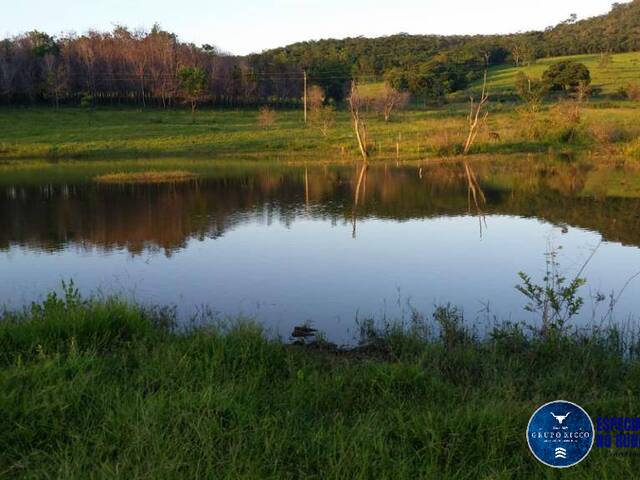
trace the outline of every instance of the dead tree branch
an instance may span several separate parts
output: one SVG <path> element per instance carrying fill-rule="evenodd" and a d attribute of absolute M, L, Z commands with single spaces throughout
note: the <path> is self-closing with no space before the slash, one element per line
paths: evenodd
<path fill-rule="evenodd" d="M 470 111 L 468 120 L 469 122 L 469 131 L 467 139 L 465 143 L 463 151 L 464 155 L 468 154 L 475 141 L 480 130 L 480 127 L 485 124 L 489 113 L 485 110 L 489 99 L 489 95 L 487 89 L 487 71 L 485 68 L 482 92 L 479 102 L 477 104 L 473 96 L 470 97 Z"/>
<path fill-rule="evenodd" d="M 354 129 L 360 152 L 365 163 L 367 163 L 369 157 L 367 133 L 367 128 L 366 123 L 361 113 L 361 109 L 363 108 L 365 101 L 363 97 L 359 94 L 355 80 L 351 83 L 351 92 L 349 98 L 349 103 Z"/>

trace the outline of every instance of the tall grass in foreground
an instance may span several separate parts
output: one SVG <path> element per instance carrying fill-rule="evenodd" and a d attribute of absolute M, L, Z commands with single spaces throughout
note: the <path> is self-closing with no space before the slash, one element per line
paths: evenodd
<path fill-rule="evenodd" d="M 257 325 L 240 321 L 229 328 L 210 326 L 178 331 L 173 328 L 175 317 L 170 309 L 147 310 L 117 299 L 82 299 L 70 285 L 62 296 L 50 295 L 46 301 L 23 312 L 3 313 L 0 325 L 0 478 L 173 478 L 472 479 L 559 478 L 592 479 L 632 478 L 640 464 L 638 457 L 618 458 L 596 448 L 584 462 L 569 471 L 555 472 L 533 460 L 526 446 L 525 431 L 529 417 L 540 404 L 557 398 L 579 402 L 591 415 L 635 415 L 639 410 L 640 363 L 636 339 L 613 328 L 588 331 L 564 330 L 543 335 L 509 323 L 478 339 L 453 307 L 441 307 L 428 320 L 416 314 L 406 326 L 363 324 L 363 346 L 352 351 L 294 346 L 266 337 Z"/>

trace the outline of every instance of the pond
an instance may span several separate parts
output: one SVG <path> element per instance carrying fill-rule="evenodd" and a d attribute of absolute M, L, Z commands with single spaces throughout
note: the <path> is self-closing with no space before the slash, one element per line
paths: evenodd
<path fill-rule="evenodd" d="M 449 303 L 461 307 L 467 321 L 481 328 L 492 320 L 534 321 L 536 316 L 523 310 L 526 300 L 515 288 L 521 270 L 540 283 L 545 271 L 545 253 L 559 248 L 558 262 L 569 279 L 576 274 L 594 252 L 583 273 L 589 283 L 579 291 L 586 303 L 575 321 L 584 325 L 604 318 L 607 306 L 594 307 L 597 292 L 619 294 L 640 267 L 640 168 L 627 161 L 596 162 L 528 157 L 474 163 L 471 168 L 477 182 L 477 205 L 469 191 L 468 174 L 463 164 L 438 162 L 419 164 L 372 163 L 364 175 L 359 164 L 205 161 L 174 161 L 198 176 L 180 182 L 132 183 L 99 183 L 93 179 L 100 173 L 155 168 L 172 162 L 38 164 L 0 167 L 0 303 L 14 309 L 43 298 L 52 289 L 60 289 L 61 281 L 73 279 L 83 293 L 127 295 L 144 304 L 175 305 L 184 320 L 206 308 L 222 316 L 249 316 L 286 338 L 294 325 L 310 323 L 334 341 L 349 344 L 357 334 L 357 319 L 374 318 L 380 321 L 407 317 L 413 308 L 427 314 L 437 305 Z M 613 314 L 616 321 L 627 322 L 640 308 L 640 281 L 628 284 Z"/>

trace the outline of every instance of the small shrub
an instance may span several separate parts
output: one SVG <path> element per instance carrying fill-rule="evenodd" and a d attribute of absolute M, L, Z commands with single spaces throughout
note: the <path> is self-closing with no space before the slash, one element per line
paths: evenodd
<path fill-rule="evenodd" d="M 440 328 L 440 339 L 447 350 L 452 349 L 460 346 L 474 343 L 474 337 L 465 324 L 463 314 L 455 307 L 451 305 L 437 307 L 433 315 L 433 319 Z"/>
<path fill-rule="evenodd" d="M 574 101 L 561 101 L 551 109 L 551 114 L 550 123 L 552 129 L 550 133 L 554 138 L 562 143 L 571 143 L 575 142 L 579 134 L 580 128 L 582 121 L 580 106 L 578 102 Z"/>
<path fill-rule="evenodd" d="M 529 140 L 537 140 L 543 137 L 545 130 L 544 123 L 541 118 L 541 115 L 536 111 L 531 109 L 529 105 L 519 107 L 515 109 L 518 116 L 517 129 L 520 135 L 521 136 Z"/>
<path fill-rule="evenodd" d="M 612 98 L 619 100 L 624 100 L 628 99 L 627 93 L 627 89 L 624 87 L 620 86 L 612 96 Z"/>
<path fill-rule="evenodd" d="M 326 98 L 325 92 L 323 88 L 316 85 L 312 85 L 308 91 L 308 96 L 307 101 L 309 107 L 312 111 L 321 107 L 324 105 Z"/>
<path fill-rule="evenodd" d="M 597 123 L 589 126 L 589 135 L 597 142 L 603 144 L 618 143 L 628 139 L 628 132 L 618 126 L 604 123 Z"/>
<path fill-rule="evenodd" d="M 586 284 L 586 280 L 580 276 L 581 270 L 573 279 L 569 279 L 562 274 L 557 258 L 562 247 L 552 248 L 545 255 L 546 270 L 541 284 L 535 283 L 530 276 L 523 272 L 519 272 L 521 283 L 516 285 L 516 289 L 526 297 L 528 301 L 524 308 L 528 311 L 539 315 L 542 322 L 542 331 L 543 335 L 551 333 L 563 333 L 569 321 L 579 313 L 585 301 L 579 294 L 580 288 Z"/>
<path fill-rule="evenodd" d="M 610 66 L 611 63 L 613 63 L 613 57 L 611 53 L 607 52 L 606 53 L 602 53 L 600 59 L 599 64 L 599 68 L 606 69 Z"/>
<path fill-rule="evenodd" d="M 596 102 L 591 104 L 589 108 L 593 110 L 598 109 L 620 109 L 622 105 L 609 101 L 599 101 L 601 102 Z M 618 97 L 617 94 L 614 94 L 614 98 L 627 98 L 625 97 Z"/>
<path fill-rule="evenodd" d="M 637 138 L 632 142 L 628 145 L 626 147 L 624 150 L 625 154 L 632 157 L 640 159 L 640 138 Z"/>
<path fill-rule="evenodd" d="M 311 110 L 309 114 L 309 121 L 311 126 L 319 130 L 325 138 L 328 136 L 330 130 L 334 127 L 336 114 L 334 107 L 331 105 L 321 105 Z"/>
<path fill-rule="evenodd" d="M 93 96 L 87 93 L 83 93 L 80 98 L 80 107 L 83 108 L 89 108 L 93 107 L 94 101 L 94 100 Z"/>
<path fill-rule="evenodd" d="M 274 126 L 276 122 L 276 115 L 275 111 L 267 106 L 265 106 L 260 108 L 258 115 L 258 125 L 262 128 L 268 128 Z"/>
<path fill-rule="evenodd" d="M 640 83 L 635 82 L 628 85 L 625 90 L 626 96 L 629 100 L 638 101 L 640 101 Z"/>
<path fill-rule="evenodd" d="M 536 112 L 540 110 L 544 101 L 545 97 L 548 93 L 549 87 L 546 83 L 538 79 L 532 78 L 521 72 L 520 72 L 516 78 L 515 88 L 518 95 L 525 103 L 527 109 L 532 112 Z"/>
<path fill-rule="evenodd" d="M 581 80 L 578 84 L 576 88 L 576 92 L 575 97 L 578 102 L 584 102 L 588 100 L 593 94 L 593 89 L 591 85 L 587 81 Z"/>
<path fill-rule="evenodd" d="M 463 135 L 457 131 L 452 131 L 448 129 L 445 129 L 434 132 L 429 139 L 429 144 L 435 154 L 439 156 L 452 156 L 462 154 L 463 150 L 464 140 Z"/>

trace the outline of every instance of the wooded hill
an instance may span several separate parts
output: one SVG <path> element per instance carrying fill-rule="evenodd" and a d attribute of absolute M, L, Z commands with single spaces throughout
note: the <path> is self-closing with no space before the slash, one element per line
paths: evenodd
<path fill-rule="evenodd" d="M 474 36 L 395 35 L 370 39 L 364 37 L 304 42 L 244 57 L 229 56 L 208 45 L 198 46 L 181 42 L 175 35 L 156 26 L 147 32 L 118 27 L 111 32 L 92 32 L 58 38 L 35 31 L 0 41 L 0 104 L 66 103 L 90 106 L 98 104 L 131 104 L 169 107 L 189 100 L 218 105 L 245 106 L 265 104 L 298 105 L 302 96 L 303 70 L 307 71 L 310 83 L 323 87 L 329 100 L 342 101 L 352 79 L 367 82 L 387 80 L 399 88 L 424 97 L 438 96 L 466 88 L 479 77 L 486 65 L 529 65 L 543 57 L 592 53 L 640 51 L 640 0 L 628 3 L 614 5 L 608 14 L 580 21 L 573 17 L 547 31 L 500 35 Z"/>
<path fill-rule="evenodd" d="M 372 39 L 361 37 L 338 40 L 331 39 L 299 43 L 264 52 L 256 57 L 263 62 L 268 58 L 272 64 L 285 63 L 308 69 L 312 79 L 330 91 L 336 91 L 336 83 L 344 77 L 357 78 L 364 82 L 375 80 L 392 80 L 413 93 L 421 89 L 434 96 L 463 89 L 480 77 L 486 65 L 490 67 L 501 65 L 517 66 L 530 65 L 540 58 L 582 54 L 631 52 L 640 50 L 640 0 L 634 0 L 629 3 L 615 3 L 608 14 L 579 21 L 573 16 L 556 26 L 546 30 L 504 35 L 448 36 L 402 34 Z M 410 83 L 426 77 L 431 80 L 421 87 Z"/>

